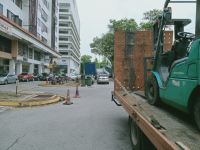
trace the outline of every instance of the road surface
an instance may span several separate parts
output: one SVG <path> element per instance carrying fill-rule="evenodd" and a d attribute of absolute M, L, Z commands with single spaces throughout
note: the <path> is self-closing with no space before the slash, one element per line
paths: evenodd
<path fill-rule="evenodd" d="M 4 108 L 0 108 L 0 121 L 1 119 L 0 128 L 0 150 L 131 150 L 131 146 L 129 138 L 128 123 L 128 115 L 121 107 L 117 107 L 111 100 L 111 91 L 113 87 L 112 81 L 109 85 L 93 85 L 93 87 L 81 87 L 79 90 L 81 98 L 77 99 L 72 98 L 75 92 L 75 88 L 70 88 L 71 99 L 74 103 L 73 105 L 67 106 L 60 103 L 41 107 L 27 108 L 16 108 L 5 110 Z M 38 87 L 37 83 L 23 83 L 24 90 L 37 91 L 65 95 L 67 90 L 64 88 L 51 88 Z M 14 92 L 14 86 L 10 84 L 10 85 L 0 85 L 0 91 L 13 90 Z"/>

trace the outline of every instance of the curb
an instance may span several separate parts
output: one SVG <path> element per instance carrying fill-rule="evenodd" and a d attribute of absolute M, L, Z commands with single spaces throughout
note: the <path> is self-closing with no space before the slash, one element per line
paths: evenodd
<path fill-rule="evenodd" d="M 54 95 L 54 97 L 53 95 L 50 99 L 46 100 L 43 100 L 37 99 L 33 101 L 27 102 L 29 101 L 23 102 L 17 102 L 15 101 L 16 102 L 3 101 L 5 102 L 1 101 L 0 102 L 0 106 L 4 106 L 15 107 L 28 107 L 37 106 L 46 105 L 54 103 L 61 101 L 61 97 L 59 96 Z"/>
<path fill-rule="evenodd" d="M 40 84 L 37 86 L 46 87 L 76 87 L 76 85 L 52 85 L 44 84 Z"/>

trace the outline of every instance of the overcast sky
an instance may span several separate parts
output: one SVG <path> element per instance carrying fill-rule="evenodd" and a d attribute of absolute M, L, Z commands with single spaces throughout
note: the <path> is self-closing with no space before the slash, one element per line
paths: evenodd
<path fill-rule="evenodd" d="M 88 54 L 93 56 L 94 57 L 91 53 L 90 47 L 89 46 L 92 41 L 93 37 L 100 36 L 108 31 L 108 29 L 107 25 L 109 24 L 109 20 L 112 19 L 117 19 L 115 20 L 126 18 L 131 19 L 129 18 L 134 18 L 138 24 L 142 21 L 143 13 L 147 11 L 151 10 L 155 8 L 158 9 L 162 9 L 164 4 L 165 0 L 77 0 L 77 2 L 81 26 L 81 55 Z M 195 16 L 195 5 L 193 4 L 176 4 L 176 8 L 174 5 L 175 4 L 171 5 L 173 10 L 173 17 L 176 18 L 190 18 L 194 20 Z M 187 27 L 190 31 L 194 31 L 194 24 Z M 193 18 L 190 17 L 192 16 Z"/>

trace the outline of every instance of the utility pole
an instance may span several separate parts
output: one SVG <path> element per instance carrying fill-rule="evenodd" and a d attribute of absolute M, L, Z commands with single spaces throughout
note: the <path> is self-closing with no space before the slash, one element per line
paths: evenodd
<path fill-rule="evenodd" d="M 195 32 L 196 38 L 200 38 L 200 15 L 199 17 L 200 13 L 200 0 L 196 0 L 196 27 Z"/>

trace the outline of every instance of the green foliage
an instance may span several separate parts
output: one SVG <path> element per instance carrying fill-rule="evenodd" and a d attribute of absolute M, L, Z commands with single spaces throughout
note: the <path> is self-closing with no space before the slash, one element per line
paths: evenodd
<path fill-rule="evenodd" d="M 102 61 L 101 63 L 100 61 L 100 68 L 106 67 L 108 64 L 106 58 L 104 57 Z"/>
<path fill-rule="evenodd" d="M 88 55 L 83 55 L 81 58 L 81 63 L 84 63 L 82 64 L 86 63 L 91 62 L 92 56 Z"/>
<path fill-rule="evenodd" d="M 92 53 L 107 57 L 108 59 L 112 60 L 113 56 L 114 48 L 114 34 L 109 32 L 109 33 L 104 34 L 103 36 L 99 38 L 100 37 L 96 37 L 93 39 L 93 43 L 90 44 L 91 51 Z"/>
<path fill-rule="evenodd" d="M 143 18 L 144 22 L 141 22 L 140 25 L 140 29 L 143 30 L 152 30 L 154 22 L 162 15 L 162 10 L 154 9 L 149 11 L 148 11 L 143 14 Z"/>
<path fill-rule="evenodd" d="M 96 66 L 96 69 L 100 68 L 100 63 L 96 57 L 94 61 L 94 62 Z"/>
<path fill-rule="evenodd" d="M 112 20 L 111 18 L 110 23 L 108 26 L 111 32 L 116 31 L 131 31 L 133 32 L 137 30 L 138 26 L 135 20 L 133 19 L 128 19 L 124 18 L 126 19 L 116 20 Z"/>
<path fill-rule="evenodd" d="M 151 23 L 154 23 L 159 17 L 160 16 L 162 15 L 162 10 L 154 9 L 149 11 L 148 11 L 143 14 L 143 20 L 146 20 Z"/>
<path fill-rule="evenodd" d="M 138 25 L 134 19 L 123 19 L 119 20 L 111 19 L 109 24 L 108 26 L 110 30 L 108 33 L 104 34 L 100 37 L 95 37 L 90 45 L 91 51 L 92 53 L 103 56 L 109 59 L 113 65 L 114 53 L 114 32 L 117 31 L 128 31 L 133 32 L 139 30 L 137 29 L 146 30 L 150 30 L 153 28 L 153 24 L 156 19 L 162 14 L 162 11 L 160 10 L 154 9 L 144 13 L 144 15 L 143 20 L 145 21 L 140 23 L 140 27 L 138 27 Z M 98 64 L 97 66 L 99 66 Z"/>
<path fill-rule="evenodd" d="M 96 37 L 94 38 L 92 43 L 90 44 L 91 52 L 95 54 L 103 56 L 107 58 L 113 63 L 114 55 L 114 31 L 136 31 L 138 28 L 138 26 L 134 19 L 122 19 L 120 20 L 110 20 L 110 24 L 108 26 L 110 30 L 111 31 L 107 33 L 100 37 Z"/>
<path fill-rule="evenodd" d="M 143 30 L 152 30 L 153 28 L 153 23 L 147 22 L 141 22 L 140 25 L 140 29 Z"/>

